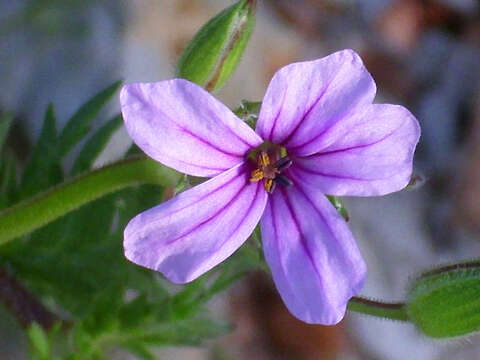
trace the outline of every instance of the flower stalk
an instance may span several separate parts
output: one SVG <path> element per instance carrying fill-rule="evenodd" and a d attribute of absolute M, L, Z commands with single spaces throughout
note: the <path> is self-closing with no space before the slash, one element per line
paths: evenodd
<path fill-rule="evenodd" d="M 347 306 L 348 310 L 359 313 L 376 317 L 400 321 L 409 321 L 408 315 L 406 311 L 405 304 L 400 302 L 396 303 L 392 303 L 375 300 L 364 297 L 352 297 Z"/>
<path fill-rule="evenodd" d="M 0 246 L 16 238 L 27 234 L 61 217 L 83 205 L 115 191 L 131 186 L 148 183 L 168 186 L 175 185 L 180 175 L 174 171 L 144 156 L 134 156 L 78 176 L 33 197 L 0 212 Z"/>

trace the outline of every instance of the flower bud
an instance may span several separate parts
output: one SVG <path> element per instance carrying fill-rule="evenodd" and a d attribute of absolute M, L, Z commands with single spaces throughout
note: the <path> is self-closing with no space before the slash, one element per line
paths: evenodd
<path fill-rule="evenodd" d="M 236 67 L 242 55 L 254 26 L 255 18 L 256 0 L 240 0 L 235 4 L 219 13 L 201 28 L 187 46 L 180 57 L 177 66 L 177 76 L 199 84 L 211 92 L 218 90 L 229 78 Z"/>
<path fill-rule="evenodd" d="M 411 321 L 416 325 L 418 329 L 426 335 L 433 338 L 449 338 L 467 335 L 480 329 L 480 261 L 457 264 L 431 270 L 422 274 L 411 285 L 407 299 L 407 312 Z"/>

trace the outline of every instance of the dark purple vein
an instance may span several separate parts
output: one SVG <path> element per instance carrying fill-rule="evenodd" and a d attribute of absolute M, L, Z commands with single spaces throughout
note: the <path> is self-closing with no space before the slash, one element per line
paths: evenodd
<path fill-rule="evenodd" d="M 179 130 L 183 131 L 199 141 L 225 154 L 226 155 L 228 155 L 241 158 L 243 157 L 243 154 L 233 153 L 220 148 L 209 141 L 195 134 L 189 130 L 180 126 L 177 123 L 176 125 L 181 129 Z"/>
<path fill-rule="evenodd" d="M 310 249 L 306 240 L 303 234 L 300 223 L 293 208 L 289 197 L 286 188 L 279 188 L 285 200 L 285 204 L 286 204 L 298 233 L 299 234 L 300 242 L 310 261 L 317 275 L 321 279 L 320 272 L 314 259 Z"/>
<path fill-rule="evenodd" d="M 286 284 L 288 287 L 292 296 L 296 299 L 301 301 L 301 298 L 296 297 L 296 293 L 292 287 L 289 281 L 287 281 L 287 277 L 282 260 L 279 242 L 278 236 L 277 215 L 275 211 L 274 200 L 275 196 L 270 196 L 268 203 L 269 203 L 272 220 L 272 224 L 274 236 L 272 240 L 274 242 L 276 250 L 279 260 L 279 267 L 282 274 L 285 279 L 284 284 Z"/>
<path fill-rule="evenodd" d="M 238 139 L 244 144 L 248 146 L 249 148 L 253 148 L 257 146 L 249 143 L 238 134 L 234 132 L 232 128 L 226 124 L 222 122 L 221 118 L 220 118 L 214 113 L 210 111 L 210 117 L 211 115 L 213 119 L 214 118 L 220 123 L 225 125 L 225 127 L 228 131 L 230 133 L 236 137 Z M 235 114 L 232 113 L 230 109 L 226 108 L 231 114 L 233 116 L 234 120 L 239 122 L 239 124 L 244 125 L 242 120 L 238 118 Z M 249 131 L 253 131 L 249 128 L 248 129 Z M 258 136 L 256 133 L 254 135 Z"/>
<path fill-rule="evenodd" d="M 283 140 L 282 140 L 278 142 L 286 147 L 288 147 L 288 143 L 297 131 L 301 126 L 306 121 L 310 114 L 323 97 L 326 92 L 335 79 L 336 77 L 335 75 L 334 77 L 322 90 L 318 97 L 303 115 L 301 119 L 290 132 Z"/>
<path fill-rule="evenodd" d="M 161 221 L 165 218 L 173 215 L 189 207 L 194 206 L 203 200 L 211 196 L 227 186 L 231 184 L 240 179 L 243 174 L 240 170 L 233 178 L 228 180 L 223 184 L 217 188 L 201 197 L 201 198 L 197 199 L 193 202 L 186 205 L 178 209 L 173 210 L 168 213 L 163 215 L 161 218 L 150 222 L 152 224 Z M 169 201 L 177 201 L 182 198 L 183 192 L 172 199 Z M 166 203 L 163 203 L 159 205 L 160 207 Z M 196 186 L 201 186 L 206 183 L 204 183 Z M 141 230 L 134 232 L 137 233 Z"/>
<path fill-rule="evenodd" d="M 237 199 L 244 190 L 247 187 L 248 183 L 246 183 L 232 196 L 234 197 L 230 198 L 228 202 L 212 215 L 203 221 L 195 225 L 181 235 L 164 243 L 163 246 L 167 246 L 172 244 L 178 240 L 194 232 L 199 228 L 208 223 L 219 215 L 224 211 L 229 208 L 232 203 Z"/>
<path fill-rule="evenodd" d="M 306 158 L 312 158 L 324 156 L 331 155 L 339 153 L 346 152 L 358 149 L 366 148 L 378 144 L 383 141 L 386 140 L 396 133 L 396 132 L 403 124 L 397 128 L 383 137 L 370 143 L 353 146 L 347 148 L 329 151 L 322 151 L 311 155 L 305 156 L 303 157 Z"/>
<path fill-rule="evenodd" d="M 276 116 L 274 118 L 272 126 L 271 126 L 269 134 L 264 140 L 272 140 L 272 136 L 274 132 L 277 122 L 282 112 L 283 107 L 285 102 L 286 94 L 288 90 L 288 86 L 287 86 L 284 91 L 280 106 Z"/>
<path fill-rule="evenodd" d="M 255 185 L 257 186 L 254 197 L 246 211 L 243 215 L 241 220 L 227 238 L 223 241 L 221 243 L 217 248 L 219 249 L 223 247 L 224 245 L 238 230 L 251 211 L 251 210 L 256 203 L 258 198 L 257 199 L 258 192 L 262 185 L 261 186 L 260 182 Z"/>

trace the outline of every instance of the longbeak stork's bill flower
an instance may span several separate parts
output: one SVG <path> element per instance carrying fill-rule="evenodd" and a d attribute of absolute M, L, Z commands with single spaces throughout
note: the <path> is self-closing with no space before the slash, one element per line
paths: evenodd
<path fill-rule="evenodd" d="M 401 105 L 373 104 L 376 88 L 374 81 L 357 54 L 351 50 L 344 50 L 318 60 L 292 64 L 280 69 L 274 76 L 264 97 L 255 132 L 210 94 L 193 83 L 180 79 L 151 83 L 136 83 L 123 86 L 120 97 L 122 111 L 128 133 L 137 145 L 149 156 L 167 166 L 189 175 L 212 178 L 207 181 L 181 193 L 172 199 L 138 215 L 130 221 L 124 232 L 125 255 L 132 262 L 163 273 L 171 282 L 182 283 L 192 281 L 224 260 L 242 245 L 260 221 L 265 258 L 271 269 L 276 286 L 291 314 L 308 323 L 335 324 L 342 319 L 349 299 L 361 290 L 366 276 L 366 266 L 353 237 L 344 220 L 330 203 L 325 194 L 341 196 L 376 196 L 398 191 L 408 184 L 412 171 L 413 154 L 420 135 L 419 124 L 413 115 Z"/>

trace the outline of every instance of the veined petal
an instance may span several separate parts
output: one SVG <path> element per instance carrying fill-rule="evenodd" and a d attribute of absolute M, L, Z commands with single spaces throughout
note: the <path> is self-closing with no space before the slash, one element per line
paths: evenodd
<path fill-rule="evenodd" d="M 323 193 L 340 196 L 348 195 L 357 196 L 371 196 L 387 194 L 404 188 L 408 183 L 411 176 L 414 151 L 420 135 L 420 128 L 418 122 L 412 114 L 402 106 L 385 104 L 372 104 L 333 127 L 323 135 L 321 152 L 305 157 L 296 157 L 291 170 L 299 177 L 318 188 Z"/>
<path fill-rule="evenodd" d="M 134 263 L 161 272 L 171 281 L 177 283 L 184 283 L 195 279 L 231 255 L 248 237 L 252 233 L 262 214 L 267 200 L 267 195 L 261 183 L 249 183 L 245 164 L 241 164 L 201 184 L 178 195 L 172 199 L 138 215 L 130 221 L 124 232 L 124 242 L 125 256 Z"/>
<path fill-rule="evenodd" d="M 272 271 L 274 281 L 284 302 L 292 314 L 302 321 L 327 325 L 336 324 L 343 318 L 348 300 L 362 288 L 366 274 L 366 267 L 351 233 L 343 219 L 326 198 L 317 190 L 292 178 L 295 184 L 288 188 L 278 187 L 270 198 L 261 221 L 261 228 L 265 257 Z"/>
<path fill-rule="evenodd" d="M 122 88 L 120 95 L 121 108 L 127 130 L 131 138 L 147 155 L 160 162 L 179 171 L 190 175 L 206 177 L 214 176 L 242 162 L 247 152 L 262 143 L 262 139 L 246 124 L 238 118 L 224 105 L 202 88 L 195 84 L 182 79 L 175 79 L 154 83 L 137 83 L 126 85 Z"/>
<path fill-rule="evenodd" d="M 307 155 L 315 152 L 315 142 L 324 132 L 360 107 L 366 104 L 371 104 L 375 96 L 376 88 L 374 81 L 364 66 L 359 56 L 352 50 L 344 50 L 315 61 L 295 63 L 284 67 L 277 72 L 270 83 L 263 101 L 256 130 L 262 138 L 287 147 L 290 153 Z"/>

